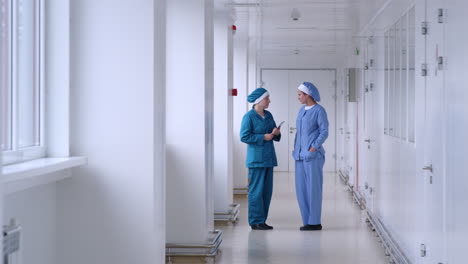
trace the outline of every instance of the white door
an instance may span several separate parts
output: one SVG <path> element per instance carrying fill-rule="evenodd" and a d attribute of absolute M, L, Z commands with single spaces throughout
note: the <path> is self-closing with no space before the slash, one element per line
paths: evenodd
<path fill-rule="evenodd" d="M 378 160 L 377 157 L 377 143 L 376 145 L 377 132 L 375 131 L 378 120 L 375 120 L 375 112 L 374 103 L 376 99 L 375 95 L 376 91 L 375 73 L 376 69 L 376 58 L 374 50 L 375 38 L 370 38 L 366 41 L 366 45 L 363 53 L 364 57 L 363 84 L 360 88 L 361 94 L 358 107 L 360 114 L 359 130 L 360 130 L 358 142 L 359 150 L 359 183 L 358 190 L 365 199 L 367 208 L 372 211 L 374 206 L 373 200 L 373 196 L 376 184 L 375 177 L 375 167 Z"/>
<path fill-rule="evenodd" d="M 262 75 L 263 87 L 269 91 L 271 103 L 267 110 L 271 112 L 278 126 L 283 121 L 285 121 L 281 128 L 282 137 L 280 142 L 274 142 L 278 162 L 278 166 L 274 169 L 277 171 L 288 171 L 289 169 L 288 160 L 291 156 L 288 150 L 289 149 L 288 142 L 289 138 L 288 126 L 289 128 L 288 115 L 288 100 L 284 100 L 288 97 L 288 81 L 289 75 L 288 70 L 263 70 Z"/>
<path fill-rule="evenodd" d="M 336 170 L 339 171 L 339 170 L 343 171 L 345 169 L 344 158 L 345 154 L 344 153 L 346 141 L 345 140 L 345 120 L 346 112 L 345 108 L 346 100 L 345 92 L 344 88 L 347 86 L 347 82 L 343 83 L 345 81 L 344 72 L 342 72 L 340 77 L 336 78 L 341 79 L 340 82 L 337 86 L 336 112 L 336 127 L 337 125 L 336 136 Z"/>
<path fill-rule="evenodd" d="M 445 172 L 444 161 L 445 153 L 444 131 L 445 125 L 444 116 L 446 116 L 444 112 L 444 72 L 443 65 L 439 67 L 439 57 L 443 57 L 444 23 L 438 23 L 439 9 L 442 7 L 439 1 L 427 0 L 427 19 L 430 25 L 430 33 L 426 39 L 426 57 L 428 70 L 428 74 L 426 78 L 425 101 L 426 114 L 424 132 L 424 162 L 423 167 L 424 173 L 424 198 L 425 240 L 427 250 L 426 263 L 446 263 L 446 241 L 445 224 L 446 208 L 444 202 L 446 200 L 445 187 Z"/>
<path fill-rule="evenodd" d="M 296 120 L 298 112 L 301 106 L 297 98 L 297 87 L 303 82 L 307 81 L 313 83 L 319 90 L 321 98 L 319 104 L 323 106 L 327 112 L 329 123 L 329 135 L 327 140 L 325 141 L 324 146 L 326 153 L 324 170 L 329 172 L 336 171 L 336 150 L 335 148 L 336 144 L 335 129 L 336 131 L 335 116 L 335 109 L 336 99 L 335 101 L 336 90 L 335 86 L 336 74 L 335 70 L 291 70 L 289 73 L 289 124 L 289 153 L 291 153 L 294 147 L 294 141 L 296 130 Z M 294 161 L 291 157 L 289 168 L 290 171 L 294 171 Z"/>
<path fill-rule="evenodd" d="M 300 70 L 278 69 L 261 69 L 261 76 L 263 87 L 270 91 L 270 95 L 271 103 L 269 109 L 278 125 L 281 121 L 285 121 L 281 128 L 282 136 L 281 142 L 275 142 L 275 148 L 278 160 L 278 164 L 277 171 L 294 171 L 294 161 L 291 155 L 294 144 L 296 121 L 297 114 L 301 106 L 297 99 L 297 88 L 302 82 L 307 81 L 314 83 L 320 91 L 321 96 L 321 100 L 320 104 L 326 109 L 330 125 L 329 128 L 329 136 L 324 145 L 326 152 L 326 162 L 324 167 L 324 171 L 336 171 L 335 148 L 335 85 L 336 75 L 334 70 Z"/>

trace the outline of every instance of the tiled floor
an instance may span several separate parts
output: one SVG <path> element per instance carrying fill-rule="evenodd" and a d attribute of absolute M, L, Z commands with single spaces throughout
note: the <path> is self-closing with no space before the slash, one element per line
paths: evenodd
<path fill-rule="evenodd" d="M 261 264 L 274 263 L 301 264 L 305 263 L 324 264 L 386 264 L 388 261 L 378 239 L 365 222 L 365 215 L 353 201 L 351 195 L 336 174 L 326 174 L 324 181 L 324 194 L 322 218 L 323 231 L 302 232 L 298 229 L 302 225 L 294 188 L 294 175 L 286 173 L 275 173 L 274 190 L 268 223 L 274 226 L 274 230 L 268 231 L 251 230 L 247 222 L 247 197 L 236 198 L 235 202 L 241 205 L 240 218 L 236 224 L 220 225 L 215 228 L 223 230 L 224 240 L 221 245 L 221 251 L 215 260 L 216 264 Z"/>

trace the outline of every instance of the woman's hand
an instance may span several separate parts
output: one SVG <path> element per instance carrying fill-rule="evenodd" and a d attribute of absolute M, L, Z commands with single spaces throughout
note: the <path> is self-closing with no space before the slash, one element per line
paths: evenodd
<path fill-rule="evenodd" d="M 272 133 L 274 136 L 278 136 L 281 132 L 280 133 L 280 128 L 274 128 L 272 132 Z"/>
<path fill-rule="evenodd" d="M 271 141 L 273 139 L 274 135 L 272 134 L 265 134 L 264 136 L 264 140 L 267 141 Z"/>
<path fill-rule="evenodd" d="M 312 147 L 313 148 L 310 148 L 309 152 L 315 152 L 316 150 L 316 149 Z"/>

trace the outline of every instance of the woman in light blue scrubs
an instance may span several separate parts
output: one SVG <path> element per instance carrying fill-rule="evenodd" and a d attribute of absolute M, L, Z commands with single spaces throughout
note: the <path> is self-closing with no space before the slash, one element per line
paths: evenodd
<path fill-rule="evenodd" d="M 328 137 L 328 127 L 329 125 L 325 109 L 316 102 L 320 102 L 320 95 L 318 90 L 311 82 L 304 82 L 297 88 L 298 100 L 304 105 L 299 111 L 296 121 L 296 125 L 297 131 L 292 155 L 295 160 L 295 173 L 296 193 L 302 218 L 303 225 L 299 230 L 304 231 L 321 230 L 322 189 L 323 183 L 323 168 L 325 161 L 325 151 L 322 145 Z"/>
<path fill-rule="evenodd" d="M 247 144 L 247 151 L 246 166 L 249 170 L 248 216 L 250 227 L 255 230 L 270 230 L 274 228 L 266 223 L 273 190 L 273 167 L 277 166 L 277 161 L 273 141 L 279 141 L 281 136 L 279 127 L 278 129 L 271 113 L 265 110 L 270 104 L 269 94 L 265 88 L 258 88 L 248 96 L 248 102 L 254 104 L 251 110 L 245 114 L 242 121 L 240 135 L 241 141 Z"/>

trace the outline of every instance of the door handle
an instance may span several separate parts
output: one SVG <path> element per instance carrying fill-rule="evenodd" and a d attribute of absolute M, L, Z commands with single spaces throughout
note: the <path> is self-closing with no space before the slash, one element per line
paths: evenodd
<path fill-rule="evenodd" d="M 366 140 L 363 141 L 369 143 L 372 141 L 370 139 L 366 139 Z"/>
<path fill-rule="evenodd" d="M 290 131 L 289 131 L 291 134 L 295 132 L 294 131 L 297 129 L 294 127 L 290 127 Z"/>
<path fill-rule="evenodd" d="M 431 172 L 432 174 L 433 170 L 432 164 L 428 165 L 430 166 L 426 166 L 421 169 L 423 170 L 427 170 Z"/>

